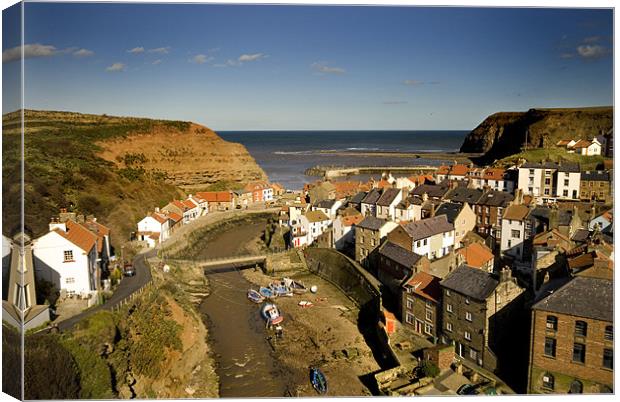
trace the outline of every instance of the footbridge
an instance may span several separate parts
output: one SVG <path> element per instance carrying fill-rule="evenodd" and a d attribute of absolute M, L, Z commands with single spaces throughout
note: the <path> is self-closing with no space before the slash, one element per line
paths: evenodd
<path fill-rule="evenodd" d="M 217 258 L 197 259 L 193 259 L 189 260 L 185 259 L 167 259 L 169 262 L 190 263 L 198 266 L 204 269 L 209 269 L 209 272 L 213 272 L 220 271 L 220 269 L 233 268 L 237 269 L 241 267 L 251 267 L 257 264 L 264 264 L 268 258 L 283 255 L 289 253 L 291 250 L 285 250 L 281 251 L 265 253 L 236 255 Z M 216 270 L 212 268 L 220 268 Z"/>

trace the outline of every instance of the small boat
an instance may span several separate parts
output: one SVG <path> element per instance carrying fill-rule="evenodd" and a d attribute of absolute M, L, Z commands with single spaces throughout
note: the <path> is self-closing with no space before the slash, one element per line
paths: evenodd
<path fill-rule="evenodd" d="M 280 323 L 284 320 L 278 309 L 276 305 L 272 303 L 266 303 L 261 310 L 261 314 L 267 321 L 271 325 L 275 325 Z"/>
<path fill-rule="evenodd" d="M 314 304 L 310 301 L 303 300 L 299 302 L 298 305 L 303 308 L 312 307 L 313 305 Z"/>
<path fill-rule="evenodd" d="M 272 289 L 276 294 L 278 297 L 285 296 L 293 296 L 293 293 L 290 288 L 282 284 L 272 284 Z"/>
<path fill-rule="evenodd" d="M 247 296 L 249 300 L 255 303 L 261 303 L 264 301 L 265 297 L 264 297 L 257 291 L 253 289 L 249 289 L 247 293 Z"/>
<path fill-rule="evenodd" d="M 276 297 L 277 295 L 272 288 L 268 287 L 260 287 L 259 292 L 260 295 L 265 298 L 270 299 Z"/>
<path fill-rule="evenodd" d="M 307 292 L 308 290 L 301 282 L 295 281 L 289 278 L 283 278 L 282 283 L 284 284 L 291 289 L 294 294 L 303 294 Z"/>
<path fill-rule="evenodd" d="M 310 368 L 310 380 L 315 390 L 320 394 L 326 394 L 328 389 L 327 382 L 325 375 L 320 369 L 316 368 Z"/>

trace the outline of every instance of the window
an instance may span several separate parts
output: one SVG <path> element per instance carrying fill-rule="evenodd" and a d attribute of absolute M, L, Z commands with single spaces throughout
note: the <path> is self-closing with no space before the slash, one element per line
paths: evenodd
<path fill-rule="evenodd" d="M 548 188 L 545 188 L 544 190 L 544 194 L 547 195 L 551 194 L 550 193 Z"/>
<path fill-rule="evenodd" d="M 466 297 L 464 301 L 465 301 L 466 304 L 470 304 L 470 301 L 468 297 Z"/>
<path fill-rule="evenodd" d="M 585 363 L 585 356 L 586 348 L 584 344 L 578 343 L 574 343 L 573 352 L 573 356 L 572 358 L 573 362 L 584 363 Z"/>
<path fill-rule="evenodd" d="M 425 323 L 425 325 L 424 332 L 429 335 L 432 335 L 432 331 L 433 327 L 431 324 Z"/>
<path fill-rule="evenodd" d="M 511 242 L 511 241 L 509 238 L 507 245 L 508 248 L 512 247 Z"/>
<path fill-rule="evenodd" d="M 471 333 L 467 331 L 465 331 L 464 334 L 464 338 L 467 340 L 471 340 Z"/>
<path fill-rule="evenodd" d="M 583 321 L 576 321 L 575 324 L 575 336 L 587 337 L 587 323 Z"/>
<path fill-rule="evenodd" d="M 449 312 L 453 312 L 453 308 L 452 304 L 447 304 L 446 309 Z"/>
<path fill-rule="evenodd" d="M 446 296 L 450 296 L 451 294 L 449 290 L 446 290 L 445 294 Z"/>
<path fill-rule="evenodd" d="M 554 389 L 554 377 L 553 375 L 549 373 L 545 373 L 543 376 L 542 381 L 542 386 L 545 388 L 552 390 Z"/>
<path fill-rule="evenodd" d="M 67 284 L 71 284 L 75 283 L 75 278 L 71 277 L 67 277 L 65 280 L 66 285 Z"/>
<path fill-rule="evenodd" d="M 414 315 L 409 312 L 407 312 L 406 315 L 406 322 L 410 324 L 414 324 Z"/>
<path fill-rule="evenodd" d="M 472 314 L 470 312 L 466 312 L 465 314 L 465 318 L 466 320 L 471 322 L 472 320 Z"/>
<path fill-rule="evenodd" d="M 518 230 L 511 230 L 511 237 L 514 238 L 519 239 L 520 237 L 520 231 Z"/>
<path fill-rule="evenodd" d="M 406 304 L 407 309 L 412 309 L 413 307 L 413 303 L 414 303 L 413 299 L 409 298 L 408 299 L 407 297 Z"/>
<path fill-rule="evenodd" d="M 534 169 L 529 169 L 529 173 L 530 175 L 534 175 L 535 172 Z"/>
<path fill-rule="evenodd" d="M 71 250 L 65 250 L 64 253 L 64 262 L 69 262 L 74 261 L 73 256 L 73 251 Z"/>
<path fill-rule="evenodd" d="M 425 313 L 425 317 L 427 321 L 432 321 L 432 311 L 430 310 L 426 310 Z"/>
<path fill-rule="evenodd" d="M 478 353 L 475 349 L 471 348 L 470 349 L 470 358 L 473 360 L 477 360 L 478 354 Z"/>
<path fill-rule="evenodd" d="M 606 326 L 605 329 L 605 334 L 604 336 L 605 340 L 613 341 L 613 326 Z"/>
<path fill-rule="evenodd" d="M 545 181 L 545 185 L 549 185 L 551 184 L 551 180 L 550 178 L 546 178 Z"/>
<path fill-rule="evenodd" d="M 446 325 L 446 331 L 451 332 L 452 332 L 452 324 L 449 322 L 447 322 Z"/>
<path fill-rule="evenodd" d="M 613 369 L 613 349 L 604 349 L 603 356 L 603 361 L 602 363 L 604 368 Z"/>
<path fill-rule="evenodd" d="M 433 302 L 427 300 L 426 303 L 426 307 L 430 309 L 433 309 L 434 307 L 434 306 Z"/>
<path fill-rule="evenodd" d="M 418 249 L 421 245 L 421 242 L 419 241 L 416 242 L 416 246 Z"/>
<path fill-rule="evenodd" d="M 546 337 L 545 339 L 545 343 L 544 354 L 547 356 L 551 357 L 555 357 L 556 355 L 556 339 L 554 338 Z"/>
<path fill-rule="evenodd" d="M 423 242 L 424 247 L 426 244 L 427 246 L 427 240 L 429 239 L 424 239 Z"/>
<path fill-rule="evenodd" d="M 569 186 L 569 181 L 570 180 L 566 179 L 564 181 L 564 186 Z"/>
<path fill-rule="evenodd" d="M 558 320 L 556 316 L 554 316 L 548 315 L 546 319 L 546 328 L 552 330 L 556 331 L 558 327 Z"/>
<path fill-rule="evenodd" d="M 563 197 L 568 197 L 568 190 L 563 190 Z"/>

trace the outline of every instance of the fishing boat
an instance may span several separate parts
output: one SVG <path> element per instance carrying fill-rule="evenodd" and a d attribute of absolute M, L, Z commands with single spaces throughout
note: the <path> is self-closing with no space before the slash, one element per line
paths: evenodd
<path fill-rule="evenodd" d="M 276 305 L 272 303 L 266 303 L 261 310 L 261 314 L 267 321 L 271 325 L 275 325 L 280 323 L 283 321 L 283 317 L 280 313 Z"/>
<path fill-rule="evenodd" d="M 304 284 L 302 283 L 289 278 L 283 278 L 282 283 L 292 290 L 293 294 L 303 294 L 307 292 L 308 290 Z"/>
<path fill-rule="evenodd" d="M 264 301 L 265 297 L 264 297 L 257 291 L 253 289 L 249 289 L 247 293 L 247 296 L 249 300 L 255 303 L 261 303 Z"/>
<path fill-rule="evenodd" d="M 271 285 L 271 288 L 275 293 L 278 297 L 285 296 L 293 296 L 293 293 L 291 289 L 287 286 L 281 283 L 279 284 L 275 283 Z"/>
<path fill-rule="evenodd" d="M 310 380 L 315 390 L 320 394 L 326 394 L 328 389 L 326 377 L 324 373 L 318 368 L 310 368 Z"/>
<path fill-rule="evenodd" d="M 260 287 L 259 292 L 259 294 L 263 297 L 267 299 L 271 299 L 276 297 L 277 295 L 271 287 Z"/>
<path fill-rule="evenodd" d="M 312 307 L 313 305 L 314 304 L 310 301 L 302 300 L 297 304 L 301 307 L 304 308 Z"/>

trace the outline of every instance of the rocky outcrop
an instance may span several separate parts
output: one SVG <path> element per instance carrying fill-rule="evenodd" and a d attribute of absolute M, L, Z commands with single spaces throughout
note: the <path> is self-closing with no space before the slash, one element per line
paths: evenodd
<path fill-rule="evenodd" d="M 216 182 L 227 181 L 241 184 L 254 180 L 266 179 L 266 175 L 243 145 L 225 141 L 209 128 L 191 123 L 185 131 L 165 126 L 157 126 L 145 133 L 141 132 L 124 137 L 118 137 L 97 143 L 103 150 L 98 156 L 115 163 L 120 169 L 126 155 L 144 155 L 140 162 L 145 171 L 158 171 L 166 174 L 166 181 L 187 191 L 203 188 Z"/>
<path fill-rule="evenodd" d="M 527 148 L 552 148 L 560 139 L 588 139 L 607 131 L 613 127 L 613 107 L 598 107 L 591 108 L 535 109 L 531 109 L 526 112 L 499 112 L 488 117 L 466 137 L 460 151 L 470 153 L 485 153 L 485 159 L 497 159 L 520 152 L 527 142 Z"/>

